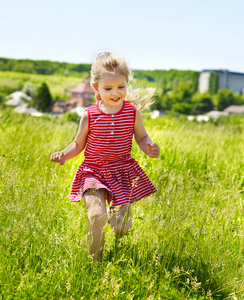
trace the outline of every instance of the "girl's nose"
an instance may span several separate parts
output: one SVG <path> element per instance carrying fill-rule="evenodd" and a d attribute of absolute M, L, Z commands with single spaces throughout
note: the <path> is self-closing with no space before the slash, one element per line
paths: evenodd
<path fill-rule="evenodd" d="M 112 92 L 113 95 L 117 95 L 118 94 L 118 90 L 116 89 L 115 88 Z"/>

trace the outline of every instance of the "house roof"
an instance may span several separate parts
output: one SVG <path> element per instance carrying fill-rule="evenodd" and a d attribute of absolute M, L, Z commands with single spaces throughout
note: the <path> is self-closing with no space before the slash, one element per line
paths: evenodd
<path fill-rule="evenodd" d="M 95 94 L 95 93 L 91 86 L 90 85 L 90 80 L 89 76 L 87 76 L 84 81 L 71 89 L 71 92 L 82 93 L 86 93 Z"/>
<path fill-rule="evenodd" d="M 25 103 L 22 99 L 18 98 L 13 98 L 7 101 L 6 102 L 7 105 L 14 106 L 19 106 Z"/>
<path fill-rule="evenodd" d="M 224 109 L 224 112 L 239 114 L 244 114 L 244 105 L 240 106 L 241 105 L 232 105 Z"/>
<path fill-rule="evenodd" d="M 219 116 L 228 115 L 228 112 L 216 111 L 211 111 L 205 114 L 205 115 L 211 118 L 215 119 L 219 119 L 221 117 Z"/>
<path fill-rule="evenodd" d="M 212 69 L 203 69 L 202 72 L 213 73 L 226 73 L 234 75 L 240 75 L 244 76 L 244 73 L 230 71 L 226 69 L 218 69 L 220 70 Z"/>
<path fill-rule="evenodd" d="M 20 105 L 15 108 L 16 112 L 21 113 L 21 114 L 24 113 L 34 116 L 42 116 L 43 114 L 38 112 L 37 110 L 31 107 L 29 107 L 27 103 L 22 103 L 24 104 Z"/>
<path fill-rule="evenodd" d="M 13 93 L 6 97 L 9 98 L 24 98 L 26 100 L 30 101 L 32 100 L 31 97 L 30 97 L 26 94 L 20 91 L 17 91 Z"/>
<path fill-rule="evenodd" d="M 20 91 L 17 91 L 13 93 L 6 97 L 6 98 L 8 101 L 6 103 L 7 105 L 16 106 L 22 105 L 26 101 L 31 101 L 31 97 L 30 97 L 24 93 Z"/>

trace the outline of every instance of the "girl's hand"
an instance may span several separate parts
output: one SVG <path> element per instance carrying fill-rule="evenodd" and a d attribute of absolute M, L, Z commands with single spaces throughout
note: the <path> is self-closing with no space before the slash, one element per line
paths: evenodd
<path fill-rule="evenodd" d="M 156 158 L 158 157 L 160 152 L 159 149 L 158 145 L 156 143 L 150 144 L 151 143 L 146 143 L 148 152 L 148 155 L 152 158 Z"/>
<path fill-rule="evenodd" d="M 56 151 L 58 152 L 53 153 L 50 158 L 52 162 L 59 162 L 59 165 L 63 165 L 65 162 L 64 153 L 61 151 Z"/>

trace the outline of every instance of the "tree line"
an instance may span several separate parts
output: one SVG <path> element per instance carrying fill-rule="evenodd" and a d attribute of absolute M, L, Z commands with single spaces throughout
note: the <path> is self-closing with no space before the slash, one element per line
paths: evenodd
<path fill-rule="evenodd" d="M 202 114 L 206 113 L 212 110 L 217 110 L 221 111 L 231 105 L 244 105 L 244 97 L 239 94 L 235 94 L 229 89 L 225 88 L 217 90 L 216 94 L 211 94 L 210 91 L 201 94 L 197 89 L 195 92 L 193 82 L 189 81 L 185 82 L 180 82 L 176 87 L 171 90 L 163 86 L 161 94 L 156 94 L 155 101 L 152 105 L 152 109 L 157 109 L 169 113 L 193 115 Z M 52 97 L 48 85 L 44 82 L 36 90 L 30 82 L 26 82 L 25 86 L 23 87 L 22 91 L 34 99 L 33 104 L 40 110 L 45 111 L 50 109 L 52 104 Z"/>
<path fill-rule="evenodd" d="M 90 72 L 91 64 L 78 64 L 62 62 L 57 62 L 46 60 L 38 60 L 22 59 L 18 59 L 0 58 L 0 71 L 11 71 L 27 73 L 33 74 L 50 75 L 61 75 L 65 76 L 72 75 L 77 75 L 83 72 Z"/>
<path fill-rule="evenodd" d="M 46 60 L 15 59 L 5 58 L 0 58 L 0 71 L 12 71 L 32 74 L 49 75 L 75 76 L 79 77 L 81 73 L 85 72 L 89 73 L 91 68 L 91 64 L 78 64 L 62 62 L 57 62 Z M 157 86 L 159 86 L 167 84 L 170 88 L 174 88 L 179 82 L 188 80 L 193 81 L 193 85 L 197 86 L 198 82 L 198 76 L 199 72 L 188 70 L 184 71 L 172 69 L 173 70 L 134 70 L 133 72 L 134 78 L 141 80 L 146 79 L 144 80 L 150 83 L 156 83 Z"/>
<path fill-rule="evenodd" d="M 133 70 L 134 77 L 139 85 L 157 87 L 155 99 L 152 109 L 157 109 L 166 113 L 189 114 L 202 114 L 214 110 L 222 110 L 231 105 L 244 105 L 244 95 L 234 94 L 230 89 L 218 89 L 218 75 L 213 73 L 210 77 L 208 92 L 201 94 L 198 90 L 198 80 L 200 72 L 189 70 L 173 70 Z M 89 74 L 91 66 L 90 64 L 76 64 L 48 61 L 41 61 L 25 59 L 17 59 L 0 58 L 0 70 L 5 71 L 11 71 L 34 74 L 71 76 L 80 77 L 82 73 Z M 47 82 L 41 83 L 39 87 L 35 87 L 31 82 L 26 82 L 22 89 L 27 94 L 34 98 L 35 106 L 44 111 L 49 108 L 52 102 L 52 98 Z M 8 90 L 0 92 L 0 102 L 3 101 L 5 93 L 10 93 L 11 87 Z M 47 97 L 48 101 L 45 100 Z"/>
<path fill-rule="evenodd" d="M 206 113 L 212 110 L 217 110 L 221 111 L 231 105 L 244 105 L 244 96 L 237 93 L 233 93 L 230 89 L 226 88 L 218 89 L 213 90 L 213 85 L 209 84 L 209 90 L 204 93 L 200 93 L 197 89 L 196 91 L 192 81 L 187 81 L 185 82 L 180 82 L 175 88 L 171 89 L 167 88 L 167 84 L 162 88 L 162 92 L 155 97 L 155 101 L 152 108 L 160 110 L 166 112 L 181 114 L 193 115 L 202 114 Z"/>

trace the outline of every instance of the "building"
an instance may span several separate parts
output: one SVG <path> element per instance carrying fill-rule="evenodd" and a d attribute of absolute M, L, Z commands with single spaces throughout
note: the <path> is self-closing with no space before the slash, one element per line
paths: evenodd
<path fill-rule="evenodd" d="M 13 93 L 6 97 L 6 104 L 12 106 L 18 106 L 23 104 L 26 103 L 30 102 L 33 99 L 24 93 L 20 91 L 17 91 Z"/>
<path fill-rule="evenodd" d="M 226 88 L 231 89 L 234 93 L 238 93 L 242 94 L 244 91 L 244 73 L 230 72 L 232 71 L 224 70 L 204 70 L 200 73 L 199 80 L 199 90 L 202 94 L 203 93 L 210 90 L 210 85 L 214 93 L 219 89 Z"/>
<path fill-rule="evenodd" d="M 213 111 L 215 110 L 211 111 L 205 114 L 207 116 L 210 118 L 217 120 L 220 118 L 220 117 L 229 115 L 229 113 L 224 111 L 225 112 L 221 111 Z"/>
<path fill-rule="evenodd" d="M 91 88 L 90 84 L 90 80 L 89 76 L 87 76 L 84 81 L 71 89 L 71 98 L 68 102 L 69 105 L 71 105 L 71 107 L 77 107 L 75 106 L 86 107 L 92 105 L 92 100 L 95 94 L 94 90 Z"/>
<path fill-rule="evenodd" d="M 224 112 L 231 114 L 244 114 L 244 106 L 242 105 L 243 106 L 239 105 L 232 105 L 230 106 L 225 109 L 224 108 Z"/>
<path fill-rule="evenodd" d="M 68 109 L 67 101 L 61 100 L 57 100 L 59 101 L 55 101 L 53 106 L 52 109 L 52 113 L 57 114 L 59 114 L 66 113 Z"/>

